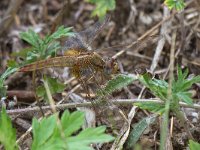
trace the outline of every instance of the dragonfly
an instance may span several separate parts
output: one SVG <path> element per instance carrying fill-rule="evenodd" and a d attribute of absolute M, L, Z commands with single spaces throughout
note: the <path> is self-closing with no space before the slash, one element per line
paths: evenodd
<path fill-rule="evenodd" d="M 97 53 L 97 50 L 92 50 L 91 46 L 93 42 L 109 22 L 109 18 L 108 16 L 101 22 L 97 22 L 92 26 L 85 30 L 75 33 L 74 36 L 68 37 L 68 39 L 63 43 L 62 48 L 58 53 L 58 56 L 56 57 L 49 58 L 45 60 L 40 60 L 24 66 L 20 68 L 19 72 L 28 72 L 45 69 L 45 68 L 64 67 L 68 67 L 73 76 L 79 80 L 83 88 L 86 92 L 90 101 L 90 93 L 89 88 L 87 84 L 87 81 L 92 78 L 95 80 L 95 85 L 99 90 L 102 82 L 97 79 L 98 74 L 100 76 L 101 80 L 110 79 L 113 74 L 119 73 L 119 68 L 116 59 L 106 58 Z M 95 114 L 101 116 L 99 112 L 99 108 L 98 111 L 96 106 L 102 107 L 103 106 L 105 111 L 107 111 L 107 108 L 112 106 L 112 110 L 114 113 L 114 107 L 117 108 L 114 104 L 104 102 L 105 105 L 98 106 L 100 102 L 95 102 L 91 100 L 92 105 L 95 111 Z M 86 76 L 86 80 L 82 80 L 84 76 Z M 101 115 L 103 112 L 101 108 Z M 115 113 L 116 115 L 116 110 Z"/>
<path fill-rule="evenodd" d="M 59 56 L 38 61 L 24 66 L 20 68 L 19 72 L 27 72 L 45 69 L 45 68 L 60 67 L 69 67 L 73 76 L 75 76 L 82 84 L 82 85 L 89 95 L 89 92 L 86 81 L 81 78 L 84 76 L 88 79 L 92 77 L 95 79 L 97 85 L 99 86 L 99 84 L 96 78 L 100 73 L 102 79 L 108 79 L 114 74 L 118 74 L 119 72 L 119 67 L 117 62 L 116 59 L 110 58 L 105 58 L 98 53 L 97 51 L 98 49 L 94 50 L 91 46 L 93 42 L 98 36 L 108 23 L 109 21 L 109 17 L 106 17 L 103 22 L 97 22 L 92 26 L 82 31 L 78 32 L 75 33 L 74 36 L 68 38 L 63 44 L 61 51 L 57 52 Z M 121 45 L 117 48 L 129 48 L 135 44 L 130 44 L 132 45 Z M 114 108 L 118 107 L 113 104 L 108 103 Z M 140 44 L 136 43 L 135 45 L 139 46 Z M 115 113 L 120 111 L 116 110 Z M 151 37 L 148 39 L 152 39 Z M 116 48 L 118 47 L 114 47 L 112 48 Z M 143 41 L 139 42 L 142 43 Z M 120 116 L 121 114 L 117 115 Z M 116 113 L 115 116 L 117 116 Z M 98 106 L 98 101 L 97 104 Z"/>
<path fill-rule="evenodd" d="M 55 57 L 44 60 L 41 60 L 24 66 L 20 68 L 19 72 L 26 72 L 44 69 L 44 68 L 59 67 L 69 67 L 71 71 L 71 72 L 77 79 L 81 79 L 81 78 L 84 74 L 89 72 L 94 74 L 100 72 L 104 77 L 108 77 L 109 75 L 117 73 L 119 69 L 118 70 L 118 65 L 115 59 L 106 58 L 106 59 L 99 55 L 98 53 L 91 49 L 90 45 L 92 45 L 92 43 L 96 38 L 105 26 L 109 21 L 109 17 L 107 16 L 104 20 L 103 22 L 96 22 L 94 25 L 83 31 L 75 33 L 74 36 L 68 38 L 64 43 L 60 52 L 58 52 L 59 57 Z"/>

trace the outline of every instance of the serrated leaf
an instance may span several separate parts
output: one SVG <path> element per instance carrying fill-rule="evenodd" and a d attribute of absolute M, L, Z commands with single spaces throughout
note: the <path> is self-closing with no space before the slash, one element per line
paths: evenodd
<path fill-rule="evenodd" d="M 33 121 L 33 137 L 34 139 L 32 147 L 34 147 L 36 145 L 41 145 L 45 143 L 50 137 L 51 136 L 52 136 L 54 131 L 56 127 L 56 117 L 57 116 L 53 115 L 47 118 L 43 118 L 40 123 L 37 119 L 34 118 Z"/>
<path fill-rule="evenodd" d="M 192 105 L 193 104 L 192 97 L 192 93 L 188 92 L 179 92 L 176 94 L 179 99 L 180 100 L 188 104 L 188 105 Z"/>
<path fill-rule="evenodd" d="M 55 56 L 55 55 L 57 51 L 57 50 L 61 48 L 60 43 L 57 41 L 53 41 L 53 42 L 49 44 L 47 48 L 46 53 L 48 56 Z"/>
<path fill-rule="evenodd" d="M 176 10 L 181 11 L 183 8 L 184 10 L 185 4 L 183 0 L 165 0 L 165 2 L 164 2 L 167 7 L 168 5 L 169 9 L 171 9 L 175 8 Z"/>
<path fill-rule="evenodd" d="M 122 74 L 115 77 L 115 78 L 107 82 L 105 87 L 98 91 L 97 92 L 98 96 L 103 96 L 108 95 L 115 91 L 127 86 L 127 85 L 131 84 L 134 80 L 137 80 L 137 77 L 136 76 L 122 75 Z"/>
<path fill-rule="evenodd" d="M 16 131 L 12 126 L 11 120 L 6 113 L 5 107 L 4 109 L 3 107 L 0 115 L 0 143 L 3 144 L 3 145 L 6 150 L 17 150 L 18 148 L 16 142 Z"/>
<path fill-rule="evenodd" d="M 26 59 L 24 63 L 25 64 L 27 64 L 37 61 L 40 56 L 40 54 L 38 53 L 33 52 L 35 51 L 28 51 L 27 54 Z"/>
<path fill-rule="evenodd" d="M 61 37 L 72 36 L 75 34 L 71 31 L 72 29 L 72 27 L 65 28 L 64 26 L 60 26 L 54 33 L 46 37 L 44 41 L 46 42 L 44 43 L 50 43 L 54 40 L 60 39 Z"/>
<path fill-rule="evenodd" d="M 189 140 L 189 146 L 190 150 L 199 150 L 200 148 L 200 144 L 199 143 L 192 140 Z"/>
<path fill-rule="evenodd" d="M 69 137 L 68 139 L 68 143 L 69 149 L 74 150 L 92 150 L 92 148 L 90 146 L 91 143 L 100 143 L 109 142 L 115 139 L 110 135 L 104 133 L 106 128 L 104 127 L 106 126 L 100 126 L 102 127 L 92 128 L 88 128 L 80 132 L 77 136 Z"/>
<path fill-rule="evenodd" d="M 40 122 L 34 118 L 33 121 L 32 125 L 33 127 L 33 137 L 32 150 L 41 150 L 46 149 L 50 150 L 59 149 L 63 149 L 64 147 L 64 142 L 60 135 L 61 134 L 56 134 L 58 133 L 57 122 L 57 114 L 55 114 L 47 118 L 43 118 Z"/>
<path fill-rule="evenodd" d="M 61 121 L 63 126 L 62 126 L 66 137 L 70 136 L 71 134 L 75 132 L 79 129 L 80 129 L 84 122 L 84 113 L 79 111 L 74 112 L 70 114 L 69 111 L 65 111 L 63 115 L 62 116 Z"/>
<path fill-rule="evenodd" d="M 114 10 L 116 6 L 116 4 L 115 0 L 87 0 L 88 2 L 93 3 L 97 6 L 96 7 L 94 11 L 93 9 L 92 16 L 98 15 L 96 16 L 99 16 L 101 18 L 105 16 L 107 11 L 112 10 Z"/>
<path fill-rule="evenodd" d="M 187 68 L 183 73 L 180 67 L 178 65 L 177 70 L 178 80 L 180 80 L 180 81 L 184 79 L 186 79 L 187 75 L 188 77 L 189 70 Z"/>
<path fill-rule="evenodd" d="M 41 50 L 41 46 L 43 42 L 42 40 L 37 33 L 36 33 L 31 29 L 30 29 L 26 32 L 21 32 L 20 34 L 20 38 L 24 40 L 31 45 L 36 48 L 37 51 L 40 51 Z"/>
<path fill-rule="evenodd" d="M 153 94 L 158 97 L 162 100 L 165 101 L 167 97 L 168 85 L 168 83 L 167 82 L 163 80 L 153 79 L 152 78 L 148 73 L 146 73 L 144 74 L 139 77 L 139 81 L 143 83 L 146 87 L 150 89 Z"/>
<path fill-rule="evenodd" d="M 147 117 L 141 120 L 139 123 L 135 124 L 133 129 L 130 133 L 127 140 L 126 144 L 127 148 L 126 146 L 127 149 L 132 149 L 141 136 L 142 134 L 145 130 L 147 128 L 155 121 L 156 117 L 157 116 L 150 116 L 152 117 Z"/>
<path fill-rule="evenodd" d="M 141 108 L 142 109 L 146 109 L 147 110 L 158 114 L 162 114 L 165 110 L 165 105 L 163 104 L 156 103 L 150 102 L 146 102 L 144 103 L 140 102 L 142 103 L 138 102 L 133 105 L 135 105 Z"/>
<path fill-rule="evenodd" d="M 53 33 L 54 34 L 49 35 L 42 39 L 39 35 L 32 30 L 30 29 L 26 32 L 24 32 L 20 33 L 20 38 L 24 40 L 29 43 L 32 47 L 31 49 L 30 47 L 30 51 L 26 51 L 23 53 L 22 54 L 26 56 L 25 61 L 23 64 L 27 64 L 40 60 L 42 60 L 48 57 L 56 54 L 56 52 L 60 47 L 60 43 L 56 41 L 58 39 L 65 36 L 71 36 L 74 34 L 71 31 L 72 28 L 64 28 L 64 26 L 62 26 L 58 28 L 58 30 Z"/>
<path fill-rule="evenodd" d="M 61 118 L 61 128 L 59 125 L 58 127 L 57 118 L 59 116 L 53 115 L 47 118 L 42 119 L 41 123 L 35 119 L 33 121 L 33 139 L 32 150 L 41 150 L 45 149 L 52 150 L 56 149 L 59 150 L 65 149 L 72 150 L 92 150 L 92 149 L 89 144 L 95 143 L 99 143 L 108 142 L 114 139 L 113 137 L 109 135 L 104 133 L 105 132 L 105 128 L 104 126 L 95 128 L 88 128 L 78 133 L 77 130 L 79 130 L 81 125 L 83 125 L 84 118 L 83 113 L 83 112 L 78 111 L 71 114 L 67 111 L 65 111 Z M 64 138 L 62 135 L 61 137 L 61 132 L 64 133 Z M 74 135 L 76 132 L 76 135 L 72 136 L 72 132 Z M 59 130 L 59 129 L 63 130 L 63 132 Z"/>
<path fill-rule="evenodd" d="M 179 66 L 178 68 L 178 74 L 177 72 L 178 76 L 176 81 L 175 79 L 172 84 L 172 89 L 173 93 L 185 92 L 186 91 L 190 89 L 194 83 L 196 83 L 200 82 L 200 76 L 190 77 L 192 78 L 187 78 L 188 74 L 188 69 L 186 69 L 183 73 L 182 71 Z"/>

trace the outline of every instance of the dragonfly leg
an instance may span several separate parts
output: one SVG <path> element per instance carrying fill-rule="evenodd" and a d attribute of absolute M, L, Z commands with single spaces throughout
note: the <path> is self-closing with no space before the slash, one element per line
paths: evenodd
<path fill-rule="evenodd" d="M 42 115 L 44 118 L 45 115 L 42 109 L 41 102 L 40 104 L 39 98 L 36 93 L 36 70 L 34 70 L 32 74 L 32 82 L 34 90 L 35 95 L 34 93 L 36 101 Z"/>
<path fill-rule="evenodd" d="M 91 99 L 91 98 L 88 85 L 86 83 L 81 77 L 79 80 L 81 83 L 86 92 L 87 95 L 86 96 L 90 101 Z"/>
<path fill-rule="evenodd" d="M 91 99 L 91 98 L 90 94 L 89 89 L 86 83 L 81 77 L 81 71 L 80 67 L 74 66 L 76 67 L 71 68 L 72 73 L 78 80 L 79 81 L 86 92 L 87 93 L 86 97 L 89 99 Z"/>
<path fill-rule="evenodd" d="M 122 118 L 126 123 L 129 123 L 128 120 L 127 116 L 123 110 L 111 102 L 107 100 L 109 99 L 104 98 L 106 97 L 104 96 L 103 96 L 104 102 L 107 104 L 105 105 L 110 105 L 110 107 L 112 107 L 113 112 L 114 110 L 117 111 Z M 109 118 L 108 118 L 112 124 L 112 128 L 116 128 L 114 126 L 116 125 L 112 122 L 115 122 L 113 120 L 115 119 L 111 118 L 115 115 L 112 116 L 112 113 L 110 113 L 112 112 L 108 113 Z M 101 92 L 101 88 L 100 83 L 96 80 L 95 75 L 93 72 L 93 76 L 96 84 L 99 88 L 100 89 L 99 92 Z M 102 80 L 104 77 L 102 74 L 103 73 L 101 73 Z M 103 93 L 101 94 L 103 95 Z M 114 115 L 114 112 L 113 113 Z"/>

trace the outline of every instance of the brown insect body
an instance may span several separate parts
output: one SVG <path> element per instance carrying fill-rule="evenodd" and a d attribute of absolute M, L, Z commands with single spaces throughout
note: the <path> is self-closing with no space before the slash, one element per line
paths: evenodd
<path fill-rule="evenodd" d="M 90 46 L 93 41 L 108 22 L 109 18 L 107 17 L 104 21 L 103 23 L 98 22 L 96 23 L 92 26 L 85 30 L 75 34 L 74 36 L 68 38 L 64 43 L 60 52 L 61 56 L 38 61 L 27 65 L 23 67 L 18 71 L 23 72 L 25 72 L 39 70 L 46 68 L 57 67 L 68 67 L 71 69 L 72 73 L 75 77 L 80 78 L 84 75 L 87 75 L 88 72 L 93 74 L 93 75 L 98 72 L 99 72 L 105 76 L 109 75 L 113 73 L 117 73 L 118 67 L 117 63 L 113 60 L 106 60 L 98 54 L 95 52 L 91 50 Z"/>

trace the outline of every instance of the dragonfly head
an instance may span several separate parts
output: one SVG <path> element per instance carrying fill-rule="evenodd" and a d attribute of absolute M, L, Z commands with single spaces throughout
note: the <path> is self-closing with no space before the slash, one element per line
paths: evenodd
<path fill-rule="evenodd" d="M 118 64 L 116 60 L 112 58 L 110 58 L 112 59 L 108 58 L 105 60 L 104 73 L 107 75 L 115 74 L 119 73 L 119 68 Z"/>

